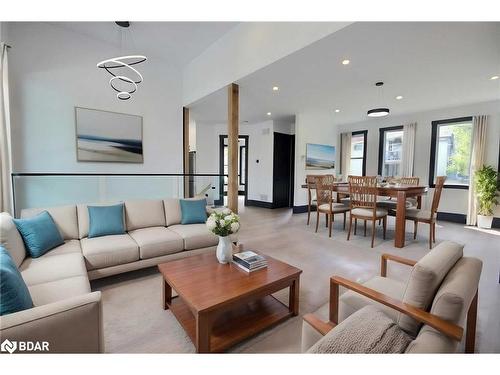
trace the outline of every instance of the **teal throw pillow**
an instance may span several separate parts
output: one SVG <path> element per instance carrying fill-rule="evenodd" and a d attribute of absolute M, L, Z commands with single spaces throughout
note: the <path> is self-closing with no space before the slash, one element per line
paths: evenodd
<path fill-rule="evenodd" d="M 193 200 L 181 199 L 180 202 L 181 212 L 182 216 L 181 220 L 181 224 L 205 223 L 207 219 L 207 215 L 206 210 L 207 203 L 206 199 Z"/>
<path fill-rule="evenodd" d="M 40 257 L 48 251 L 64 243 L 64 241 L 52 217 L 47 211 L 44 211 L 33 217 L 22 219 L 13 219 L 14 223 L 16 226 L 22 237 L 29 254 L 33 258 Z"/>
<path fill-rule="evenodd" d="M 1 292 L 0 305 L 0 316 L 24 310 L 33 307 L 33 303 L 28 289 L 19 271 L 7 250 L 2 246 L 0 246 L 0 288 Z"/>
<path fill-rule="evenodd" d="M 124 203 L 107 206 L 88 206 L 89 222 L 89 227 L 88 238 L 100 237 L 100 236 L 124 234 L 125 233 L 124 218 Z"/>

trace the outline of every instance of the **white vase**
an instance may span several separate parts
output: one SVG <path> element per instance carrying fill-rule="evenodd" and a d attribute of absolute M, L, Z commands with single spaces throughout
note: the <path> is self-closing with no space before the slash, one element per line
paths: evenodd
<path fill-rule="evenodd" d="M 216 252 L 216 256 L 219 262 L 219 263 L 224 264 L 229 263 L 232 259 L 232 244 L 229 236 L 224 236 L 226 237 L 219 236 L 219 241 Z"/>
<path fill-rule="evenodd" d="M 477 226 L 480 228 L 485 228 L 490 229 L 492 226 L 493 216 L 489 216 L 477 215 Z"/>

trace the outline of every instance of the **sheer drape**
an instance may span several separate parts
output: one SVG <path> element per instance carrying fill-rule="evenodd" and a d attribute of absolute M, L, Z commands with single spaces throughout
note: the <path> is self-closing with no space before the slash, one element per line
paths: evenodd
<path fill-rule="evenodd" d="M 8 69 L 7 56 L 7 46 L 3 41 L 0 45 L 0 212 L 7 212 L 12 213 L 11 204 L 12 206 L 10 175 L 11 170 L 10 147 L 10 124 L 9 101 Z"/>
<path fill-rule="evenodd" d="M 415 145 L 416 129 L 417 123 L 411 123 L 403 126 L 403 141 L 402 150 L 401 173 L 401 177 L 409 177 L 413 176 L 414 159 Z"/>
<path fill-rule="evenodd" d="M 472 150 L 470 166 L 470 173 L 468 197 L 467 225 L 476 225 L 477 221 L 477 201 L 474 184 L 475 176 L 475 172 L 482 167 L 484 163 L 486 144 L 486 138 L 488 119 L 487 115 L 473 116 L 473 127 Z"/>
<path fill-rule="evenodd" d="M 352 132 L 346 132 L 341 134 L 341 157 L 342 171 L 341 171 L 344 181 L 347 181 L 347 177 L 350 172 L 351 150 L 351 146 Z"/>

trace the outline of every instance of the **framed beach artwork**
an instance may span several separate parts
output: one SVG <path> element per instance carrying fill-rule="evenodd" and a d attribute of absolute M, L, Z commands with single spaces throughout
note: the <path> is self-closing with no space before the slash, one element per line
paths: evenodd
<path fill-rule="evenodd" d="M 113 112 L 79 107 L 75 107 L 76 134 L 77 160 L 84 162 L 110 162 L 133 163 L 143 163 L 142 120 L 141 116 L 125 114 Z"/>
<path fill-rule="evenodd" d="M 306 169 L 331 169 L 335 168 L 335 148 L 334 146 L 318 144 L 314 144 L 306 143 Z"/>

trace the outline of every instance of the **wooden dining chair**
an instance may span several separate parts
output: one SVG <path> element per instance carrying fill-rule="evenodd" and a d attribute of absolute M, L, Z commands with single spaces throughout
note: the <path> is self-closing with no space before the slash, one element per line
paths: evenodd
<path fill-rule="evenodd" d="M 387 221 L 387 210 L 377 207 L 377 178 L 368 176 L 348 176 L 350 200 L 350 219 L 347 240 L 350 239 L 352 220 L 355 219 L 355 227 L 354 234 L 356 234 L 357 220 L 358 219 L 364 220 L 364 234 L 366 237 L 366 221 L 372 221 L 372 233 L 371 246 L 373 249 L 376 220 L 383 219 L 383 238 L 385 239 L 386 235 Z"/>
<path fill-rule="evenodd" d="M 419 177 L 411 177 L 391 178 L 390 183 L 398 183 L 402 185 L 413 185 L 418 186 L 420 182 Z M 389 210 L 395 210 L 397 205 L 397 201 L 391 197 L 385 197 L 378 200 L 378 206 Z M 408 209 L 417 206 L 417 199 L 412 197 L 406 199 L 406 208 Z"/>
<path fill-rule="evenodd" d="M 430 211 L 421 209 L 412 209 L 406 210 L 406 214 L 405 216 L 406 220 L 412 220 L 414 223 L 414 239 L 416 239 L 418 227 L 418 222 L 429 224 L 429 249 L 432 249 L 432 246 L 435 241 L 435 229 L 437 214 L 437 210 L 439 205 L 441 194 L 446 178 L 446 176 L 437 176 L 436 179 L 435 187 Z"/>
<path fill-rule="evenodd" d="M 332 175 L 324 175 L 315 178 L 316 182 L 317 198 L 317 210 L 316 233 L 318 229 L 320 217 L 320 213 L 325 213 L 327 217 L 327 222 L 329 230 L 329 237 L 332 237 L 332 226 L 335 214 L 343 214 L 344 218 L 344 222 L 343 226 L 345 230 L 346 220 L 346 213 L 351 209 L 342 203 L 334 202 L 333 195 L 333 185 L 335 182 L 335 177 Z"/>
<path fill-rule="evenodd" d="M 316 190 L 316 177 L 319 177 L 319 175 L 307 175 L 306 178 L 307 192 L 308 196 L 307 213 L 308 211 L 307 220 L 307 225 L 309 225 L 310 221 L 311 208 L 313 207 L 317 207 Z"/>

